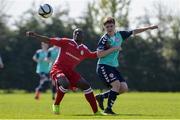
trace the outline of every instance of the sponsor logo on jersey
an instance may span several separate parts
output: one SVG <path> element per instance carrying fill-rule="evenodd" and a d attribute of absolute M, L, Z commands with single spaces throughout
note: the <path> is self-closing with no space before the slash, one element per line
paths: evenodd
<path fill-rule="evenodd" d="M 82 49 L 80 52 L 81 55 L 84 55 L 84 51 Z"/>
<path fill-rule="evenodd" d="M 78 61 L 79 61 L 81 60 L 77 57 L 68 52 L 66 52 L 66 56 L 67 55 L 73 58 Z"/>
<path fill-rule="evenodd" d="M 118 42 L 121 40 L 119 38 L 115 38 L 115 41 Z"/>
<path fill-rule="evenodd" d="M 111 72 L 109 75 L 110 78 L 113 78 L 114 76 L 113 72 L 112 74 Z"/>

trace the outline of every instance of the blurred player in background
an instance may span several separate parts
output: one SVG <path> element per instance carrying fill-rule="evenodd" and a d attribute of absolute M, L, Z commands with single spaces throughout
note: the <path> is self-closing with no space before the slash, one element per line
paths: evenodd
<path fill-rule="evenodd" d="M 35 92 L 35 99 L 39 99 L 40 95 L 41 92 L 45 84 L 45 83 L 50 81 L 49 78 L 49 61 L 47 60 L 48 52 L 48 44 L 47 44 L 43 42 L 41 42 L 41 49 L 37 50 L 33 57 L 33 60 L 37 63 L 36 72 L 39 76 L 40 78 L 39 85 L 36 87 Z"/>
<path fill-rule="evenodd" d="M 129 90 L 126 82 L 119 71 L 118 72 L 117 68 L 119 65 L 118 61 L 119 51 L 115 51 L 103 57 L 99 58 L 97 65 L 97 73 L 101 80 L 109 86 L 111 87 L 111 89 L 103 93 L 96 95 L 96 99 L 100 108 L 103 110 L 105 114 L 112 114 L 110 115 L 116 114 L 112 111 L 112 107 L 117 97 L 117 95 L 121 94 Z M 127 40 L 131 35 L 135 35 L 139 33 L 143 32 L 147 30 L 151 30 L 156 29 L 159 27 L 157 26 L 151 26 L 143 28 L 141 28 L 129 31 L 116 31 L 115 28 L 115 19 L 111 17 L 107 17 L 109 18 L 106 18 L 103 24 L 106 32 L 99 41 L 97 50 L 100 52 L 102 52 L 109 48 L 110 47 L 120 47 L 123 42 Z M 106 109 L 104 109 L 103 101 L 107 98 L 108 100 Z"/>
<path fill-rule="evenodd" d="M 88 101 L 92 109 L 94 114 L 99 114 L 95 98 L 91 87 L 87 81 L 78 73 L 75 70 L 76 66 L 82 61 L 87 58 L 94 58 L 101 57 L 119 49 L 120 48 L 111 48 L 105 51 L 100 53 L 100 54 L 96 52 L 92 52 L 83 44 L 84 36 L 83 31 L 80 29 L 75 29 L 73 33 L 73 39 L 67 38 L 49 38 L 45 36 L 40 35 L 34 32 L 26 32 L 27 36 L 31 36 L 36 38 L 42 42 L 45 42 L 52 45 L 55 45 L 61 48 L 61 53 L 58 57 L 50 72 L 51 76 L 56 83 L 57 88 L 57 93 L 55 101 L 53 105 L 53 111 L 55 114 L 59 114 L 59 105 L 63 98 L 65 93 L 68 91 L 69 87 L 77 87 L 83 90 L 85 95 L 86 100 Z"/>
<path fill-rule="evenodd" d="M 54 47 L 50 47 L 48 50 L 48 54 L 47 57 L 49 61 L 49 69 L 50 71 L 58 55 L 59 53 L 60 55 L 60 50 L 62 50 L 58 47 L 56 46 L 52 46 Z M 52 89 L 51 87 L 52 91 L 52 99 L 55 99 L 55 95 L 56 91 L 55 82 L 52 80 L 51 79 L 52 85 L 51 84 Z"/>
<path fill-rule="evenodd" d="M 0 68 L 4 68 L 4 65 L 0 54 Z"/>

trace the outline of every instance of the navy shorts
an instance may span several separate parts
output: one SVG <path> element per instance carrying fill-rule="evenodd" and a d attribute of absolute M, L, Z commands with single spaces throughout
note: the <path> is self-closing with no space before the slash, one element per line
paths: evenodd
<path fill-rule="evenodd" d="M 126 82 L 124 78 L 123 78 L 118 70 L 114 67 L 107 65 L 103 64 L 99 64 L 97 67 L 97 70 L 96 71 L 98 75 L 101 80 L 107 83 L 107 85 L 111 85 L 109 84 L 115 81 L 118 80 L 121 82 Z"/>
<path fill-rule="evenodd" d="M 49 73 L 48 73 L 40 72 L 42 73 L 38 73 L 40 77 L 40 79 L 47 78 L 49 79 Z"/>

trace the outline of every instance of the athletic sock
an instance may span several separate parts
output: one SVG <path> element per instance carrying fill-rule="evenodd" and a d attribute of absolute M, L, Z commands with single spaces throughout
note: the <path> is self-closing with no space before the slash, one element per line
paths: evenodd
<path fill-rule="evenodd" d="M 35 95 L 35 99 L 39 99 L 40 95 L 40 91 L 36 90 Z"/>
<path fill-rule="evenodd" d="M 58 88 L 55 100 L 54 105 L 59 105 L 64 96 L 64 95 L 68 90 L 64 88 L 61 86 L 59 86 L 59 90 Z"/>
<path fill-rule="evenodd" d="M 109 90 L 105 92 L 100 94 L 103 98 L 104 99 L 109 97 L 110 90 Z"/>
<path fill-rule="evenodd" d="M 98 110 L 97 104 L 94 96 L 93 91 L 90 87 L 89 89 L 85 90 L 84 91 L 86 99 L 89 103 L 94 113 L 96 113 Z"/>
<path fill-rule="evenodd" d="M 109 94 L 107 107 L 108 109 L 112 109 L 112 107 L 117 97 L 118 94 L 120 94 L 114 91 L 110 90 Z"/>

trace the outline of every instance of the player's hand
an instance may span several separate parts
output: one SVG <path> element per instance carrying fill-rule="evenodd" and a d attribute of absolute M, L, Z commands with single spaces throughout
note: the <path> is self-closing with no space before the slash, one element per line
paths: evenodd
<path fill-rule="evenodd" d="M 44 60 L 44 61 L 49 62 L 50 62 L 50 59 L 46 57 Z"/>
<path fill-rule="evenodd" d="M 27 37 L 34 37 L 38 34 L 36 33 L 31 31 L 27 31 L 26 34 Z"/>
<path fill-rule="evenodd" d="M 158 25 L 153 25 L 148 28 L 152 30 L 154 29 L 158 29 Z"/>

